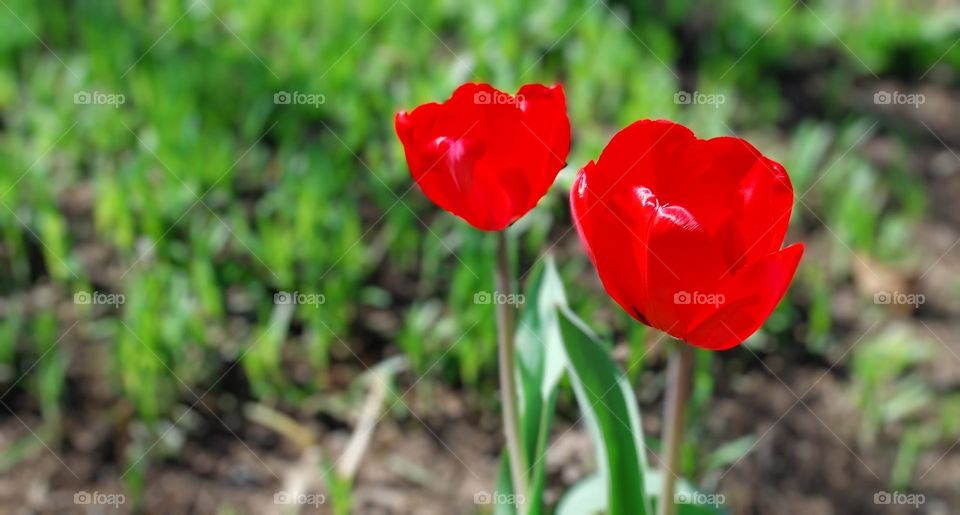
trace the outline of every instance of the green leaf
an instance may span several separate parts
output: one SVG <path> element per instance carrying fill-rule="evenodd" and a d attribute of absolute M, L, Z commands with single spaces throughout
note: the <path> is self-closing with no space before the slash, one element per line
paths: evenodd
<path fill-rule="evenodd" d="M 502 455 L 501 464 L 498 476 L 496 488 L 496 493 L 513 497 L 514 494 L 513 489 L 512 476 L 510 468 L 508 451 L 504 450 Z M 516 506 L 508 503 L 495 503 L 493 509 L 494 515 L 517 515 Z M 479 497 L 475 497 L 476 502 Z M 475 496 L 479 496 L 478 492 Z"/>
<path fill-rule="evenodd" d="M 639 412 L 635 406 L 633 391 L 610 357 L 607 349 L 599 343 L 595 335 L 568 309 L 560 308 L 559 324 L 572 384 L 580 407 L 594 434 L 601 474 L 607 487 L 609 515 L 634 515 L 652 513 L 650 504 L 645 492 L 644 477 L 646 467 Z"/>
<path fill-rule="evenodd" d="M 530 491 L 526 492 L 525 507 L 527 515 L 537 515 L 544 512 L 542 497 L 545 479 L 545 461 L 541 458 L 545 450 L 555 409 L 557 385 L 565 370 L 564 355 L 560 339 L 556 307 L 566 303 L 561 281 L 551 258 L 548 258 L 530 280 L 525 299 L 529 301 L 519 322 L 516 335 L 520 415 L 520 430 L 526 462 L 530 468 L 528 480 Z M 504 494 L 503 475 L 510 479 L 509 470 L 501 470 L 501 478 L 497 493 Z M 498 506 L 497 513 L 510 513 L 515 507 L 503 508 Z"/>
<path fill-rule="evenodd" d="M 556 515 L 592 515 L 604 513 L 607 506 L 607 490 L 603 475 L 594 474 L 583 479 L 572 486 L 561 500 L 557 508 Z"/>
<path fill-rule="evenodd" d="M 527 289 L 525 310 L 518 327 L 516 337 L 517 341 L 518 361 L 523 368 L 536 372 L 539 383 L 538 387 L 541 398 L 545 400 L 552 396 L 565 370 L 566 366 L 557 317 L 557 308 L 567 305 L 562 282 L 552 257 L 548 256 L 532 278 Z"/>
<path fill-rule="evenodd" d="M 677 510 L 677 515 L 726 515 L 727 511 L 719 507 L 725 503 L 725 497 L 721 494 L 707 494 L 697 491 L 690 483 L 680 478 L 675 484 L 675 502 Z M 659 469 L 648 469 L 646 479 L 646 485 L 647 491 L 652 492 L 651 499 L 655 508 L 659 502 L 659 494 L 663 478 L 663 471 Z"/>
<path fill-rule="evenodd" d="M 747 435 L 725 443 L 710 453 L 704 461 L 705 467 L 709 470 L 715 470 L 720 469 L 735 463 L 749 453 L 752 449 L 757 439 L 755 435 Z"/>

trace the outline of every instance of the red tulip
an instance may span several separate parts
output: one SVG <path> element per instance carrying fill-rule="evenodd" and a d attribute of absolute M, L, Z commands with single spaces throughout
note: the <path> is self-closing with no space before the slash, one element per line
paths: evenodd
<path fill-rule="evenodd" d="M 513 96 L 499 91 L 489 85 L 469 83 L 460 86 L 446 102 L 423 104 L 409 113 L 401 112 L 396 115 L 395 129 L 404 147 L 407 163 L 414 179 L 425 194 L 439 206 L 482 230 L 501 230 L 517 220 L 533 208 L 550 187 L 559 171 L 564 167 L 570 144 L 570 129 L 562 86 L 525 85 Z"/>
<path fill-rule="evenodd" d="M 699 347 L 720 351 L 737 345 L 754 333 L 764 322 L 786 292 L 803 252 L 802 243 L 781 249 L 792 209 L 793 189 L 785 169 L 742 139 L 729 137 L 701 140 L 684 126 L 667 121 L 644 121 L 633 123 L 614 136 L 596 163 L 590 162 L 578 173 L 571 192 L 571 205 L 577 230 L 608 294 L 637 320 Z"/>

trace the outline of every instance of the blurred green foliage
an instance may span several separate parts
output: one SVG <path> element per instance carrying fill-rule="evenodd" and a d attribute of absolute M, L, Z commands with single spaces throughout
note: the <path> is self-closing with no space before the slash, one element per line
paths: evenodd
<path fill-rule="evenodd" d="M 215 386 L 237 361 L 256 398 L 295 404 L 324 390 L 331 353 L 361 363 L 377 345 L 396 345 L 420 369 L 457 381 L 480 386 L 492 384 L 495 347 L 493 309 L 474 303 L 474 294 L 492 288 L 492 239 L 437 209 L 413 187 L 391 125 L 394 111 L 447 97 L 460 82 L 478 79 L 512 91 L 526 82 L 564 82 L 574 134 L 570 165 L 540 207 L 514 227 L 524 271 L 536 263 L 558 237 L 571 238 L 565 196 L 575 169 L 596 156 L 614 131 L 639 118 L 671 118 L 688 124 L 703 137 L 742 132 L 790 170 L 798 194 L 795 225 L 800 232 L 826 223 L 841 241 L 831 268 L 804 267 L 799 277 L 809 308 L 782 305 L 768 327 L 768 336 L 790 341 L 796 324 L 805 325 L 807 344 L 821 350 L 831 342 L 830 285 L 849 278 L 847 248 L 883 259 L 901 258 L 906 236 L 924 211 L 923 190 L 904 168 L 906 140 L 900 141 L 892 167 L 877 167 L 858 146 L 866 133 L 882 130 L 849 85 L 881 76 L 918 76 L 942 57 L 941 66 L 960 67 L 960 53 L 941 54 L 957 36 L 960 14 L 913 8 L 908 0 L 857 2 L 758 0 L 712 3 L 572 0 L 463 2 L 448 0 L 295 1 L 286 2 L 221 0 L 193 2 L 6 0 L 0 11 L 0 270 L 0 292 L 11 300 L 0 324 L 0 361 L 11 378 L 43 358 L 21 387 L 36 398 L 44 419 L 59 420 L 69 360 L 83 349 L 55 343 L 67 328 L 52 308 L 23 310 L 29 287 L 50 282 L 68 299 L 76 291 L 123 292 L 127 301 L 117 309 L 79 309 L 84 329 L 66 337 L 106 344 L 108 359 L 99 364 L 117 392 L 159 434 L 159 420 L 175 419 L 176 406 Z M 647 333 L 618 310 L 611 321 L 609 300 L 586 293 L 585 280 L 570 280 L 571 306 L 596 328 L 626 337 L 638 358 Z M 358 319 L 385 309 L 401 310 L 403 317 L 374 334 L 358 331 Z M 322 305 L 274 305 L 273 295 L 281 291 L 323 294 Z M 724 96 L 721 105 L 677 105 L 673 97 L 681 90 Z M 581 254 L 559 262 L 564 278 L 588 278 L 593 272 Z M 277 92 L 323 95 L 316 105 L 276 104 Z M 119 105 L 75 104 L 75 94 L 123 95 Z M 805 73 L 817 73 L 818 98 L 788 87 Z M 307 377 L 287 373 L 292 363 L 309 365 Z M 705 379 L 697 384 L 700 404 L 713 385 Z"/>

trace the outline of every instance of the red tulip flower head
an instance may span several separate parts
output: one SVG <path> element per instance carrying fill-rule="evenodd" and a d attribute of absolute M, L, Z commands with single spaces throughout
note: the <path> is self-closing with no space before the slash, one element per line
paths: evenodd
<path fill-rule="evenodd" d="M 480 229 L 494 231 L 503 229 L 531 210 L 546 193 L 565 163 L 570 144 L 570 125 L 567 117 L 564 93 L 561 86 L 524 85 L 515 96 L 498 91 L 489 85 L 469 83 L 460 86 L 446 102 L 423 104 L 409 113 L 400 111 L 395 117 L 395 129 L 404 149 L 407 163 L 414 179 L 423 192 L 436 204 Z"/>
<path fill-rule="evenodd" d="M 802 243 L 782 248 L 793 204 L 793 189 L 785 169 L 742 139 L 729 137 L 700 140 L 686 127 L 667 121 L 642 121 L 628 126 L 613 137 L 596 163 L 590 162 L 578 173 L 571 191 L 571 205 L 575 225 L 608 294 L 635 319 L 699 347 L 720 351 L 737 345 L 756 331 L 767 319 L 788 288 L 803 253 Z"/>

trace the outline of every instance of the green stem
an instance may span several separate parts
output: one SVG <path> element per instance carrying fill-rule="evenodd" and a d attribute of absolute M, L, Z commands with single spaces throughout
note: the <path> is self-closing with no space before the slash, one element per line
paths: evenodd
<path fill-rule="evenodd" d="M 511 278 L 507 238 L 504 231 L 499 231 L 498 236 L 498 243 L 496 277 L 496 290 L 493 296 L 497 317 L 499 348 L 499 375 L 501 386 L 501 396 L 503 408 L 504 433 L 508 452 L 515 499 L 526 498 L 527 493 L 526 472 L 526 457 L 522 450 L 520 436 L 519 413 L 517 403 L 518 396 L 514 338 L 514 315 L 513 308 L 505 302 L 497 302 L 498 293 L 509 294 L 511 290 Z M 522 509 L 518 506 L 518 513 L 523 513 Z"/>
<path fill-rule="evenodd" d="M 693 350 L 688 344 L 678 341 L 670 353 L 668 367 L 664 407 L 661 458 L 662 475 L 663 479 L 658 506 L 658 515 L 674 515 L 676 511 L 674 501 L 675 485 L 679 470 L 680 452 L 683 440 L 685 410 L 689 392 L 693 361 Z"/>

